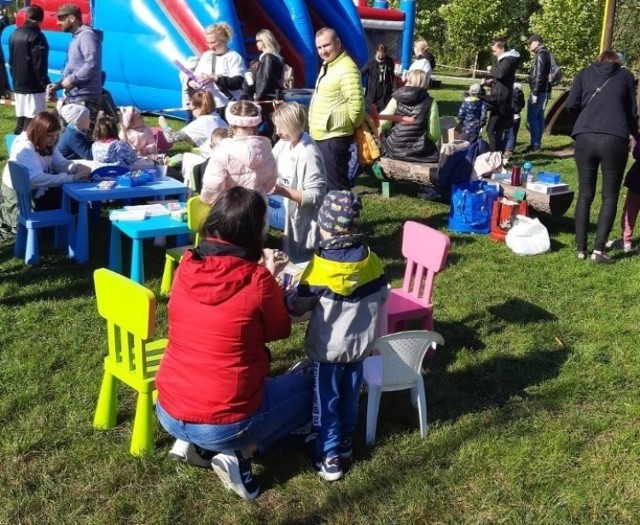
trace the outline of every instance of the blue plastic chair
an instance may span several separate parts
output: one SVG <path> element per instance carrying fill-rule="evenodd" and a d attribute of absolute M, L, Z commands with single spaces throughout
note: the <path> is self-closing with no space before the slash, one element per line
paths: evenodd
<path fill-rule="evenodd" d="M 73 258 L 73 244 L 75 240 L 75 216 L 61 209 L 42 211 L 33 211 L 31 199 L 31 187 L 29 175 L 27 168 L 17 162 L 9 161 L 8 165 L 12 185 L 17 195 L 18 205 L 18 223 L 14 254 L 17 258 L 24 255 L 25 263 L 34 265 L 39 263 L 39 246 L 37 230 L 46 227 L 55 227 L 55 249 L 62 249 L 66 240 L 69 256 Z"/>
<path fill-rule="evenodd" d="M 15 140 L 17 136 L 16 134 L 9 134 L 9 133 L 5 135 L 5 143 L 8 157 L 10 156 L 11 150 L 12 145 Z"/>

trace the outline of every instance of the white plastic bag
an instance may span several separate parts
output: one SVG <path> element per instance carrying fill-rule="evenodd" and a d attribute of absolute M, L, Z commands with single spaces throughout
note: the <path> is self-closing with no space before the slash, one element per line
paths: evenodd
<path fill-rule="evenodd" d="M 541 224 L 537 218 L 533 219 L 522 215 L 517 215 L 517 219 L 514 226 L 508 232 L 505 239 L 507 246 L 515 253 L 519 255 L 534 255 L 546 252 L 550 249 L 550 240 L 548 232 L 545 226 Z"/>

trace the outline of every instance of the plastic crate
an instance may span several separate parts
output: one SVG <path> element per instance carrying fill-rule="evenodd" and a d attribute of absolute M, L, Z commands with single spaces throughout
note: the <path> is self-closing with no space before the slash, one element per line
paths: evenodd
<path fill-rule="evenodd" d="M 561 175 L 557 173 L 547 172 L 539 172 L 537 175 L 537 182 L 548 184 L 556 184 L 561 182 Z"/>

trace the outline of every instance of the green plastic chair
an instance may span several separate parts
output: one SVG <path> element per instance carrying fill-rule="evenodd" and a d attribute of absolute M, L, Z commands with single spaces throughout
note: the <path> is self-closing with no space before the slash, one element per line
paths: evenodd
<path fill-rule="evenodd" d="M 167 249 L 160 293 L 165 296 L 168 296 L 170 292 L 176 267 L 179 262 L 186 251 L 199 245 L 201 239 L 200 232 L 201 226 L 211 210 L 211 204 L 204 203 L 198 195 L 190 199 L 187 203 L 187 224 L 189 229 L 195 233 L 195 240 L 194 244 Z"/>
<path fill-rule="evenodd" d="M 141 455 L 153 449 L 154 399 L 156 394 L 155 376 L 167 343 L 166 339 L 151 341 L 155 333 L 156 301 L 154 294 L 143 286 L 119 274 L 105 268 L 99 268 L 94 273 L 94 280 L 98 312 L 107 322 L 108 353 L 104 361 L 104 373 L 93 424 L 95 429 L 110 429 L 116 426 L 117 404 L 117 379 L 138 392 L 137 403 L 130 450 L 132 455 Z"/>

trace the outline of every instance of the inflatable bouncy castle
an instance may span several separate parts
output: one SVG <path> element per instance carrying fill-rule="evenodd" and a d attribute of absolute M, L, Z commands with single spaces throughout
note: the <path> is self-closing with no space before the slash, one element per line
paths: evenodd
<path fill-rule="evenodd" d="M 59 31 L 55 15 L 59 5 L 72 2 L 81 8 L 86 23 L 101 31 L 103 36 L 103 69 L 106 74 L 106 86 L 118 105 L 134 105 L 146 111 L 166 111 L 180 106 L 180 87 L 175 60 L 185 63 L 188 57 L 201 54 L 206 48 L 204 29 L 211 24 L 225 21 L 232 27 L 234 35 L 229 47 L 242 54 L 247 63 L 258 55 L 255 43 L 255 33 L 262 28 L 271 30 L 280 44 L 285 62 L 294 68 L 297 88 L 313 87 L 319 67 L 319 60 L 315 48 L 315 31 L 323 26 L 334 27 L 350 55 L 362 66 L 371 55 L 376 44 L 385 42 L 391 56 L 397 59 L 404 69 L 408 68 L 411 57 L 416 0 L 402 0 L 398 10 L 389 8 L 388 2 L 376 0 L 371 6 L 364 0 L 38 0 L 46 13 L 43 27 L 50 46 L 49 66 L 52 82 L 60 78 L 71 36 Z M 1 39 L 5 56 L 8 57 L 8 40 L 16 26 L 9 26 L 3 31 Z M 16 24 L 22 25 L 25 15 L 18 13 Z"/>

